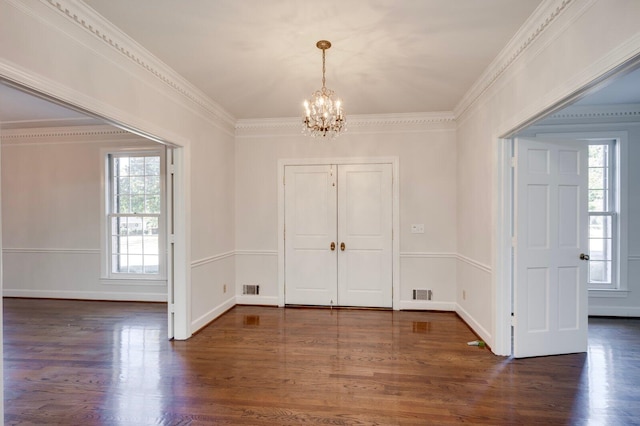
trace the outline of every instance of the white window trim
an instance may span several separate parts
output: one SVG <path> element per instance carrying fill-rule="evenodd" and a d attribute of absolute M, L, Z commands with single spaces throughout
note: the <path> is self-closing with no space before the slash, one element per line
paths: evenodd
<path fill-rule="evenodd" d="M 166 283 L 167 260 L 166 253 L 167 248 L 166 225 L 166 164 L 165 147 L 151 147 L 147 148 L 135 147 L 118 147 L 116 148 L 104 148 L 100 150 L 100 172 L 101 180 L 100 215 L 101 274 L 100 279 L 102 284 L 117 285 L 162 285 Z M 132 155 L 141 154 L 148 155 L 152 153 L 159 155 L 161 163 L 160 183 L 161 187 L 161 211 L 159 221 L 159 228 L 161 232 L 159 236 L 159 274 L 137 274 L 115 273 L 111 272 L 110 263 L 110 226 L 107 209 L 110 203 L 109 170 L 109 159 L 111 154 L 118 155 L 125 154 Z"/>
<path fill-rule="evenodd" d="M 585 142 L 609 140 L 615 140 L 617 160 L 616 177 L 615 185 L 618 191 L 617 202 L 618 219 L 617 224 L 618 231 L 617 252 L 618 256 L 616 268 L 617 282 L 615 288 L 589 288 L 589 297 L 625 297 L 629 294 L 628 287 L 628 131 L 594 131 L 592 132 L 537 133 L 535 137 L 544 138 L 578 140 L 584 140 Z"/>
<path fill-rule="evenodd" d="M 609 184 L 606 203 L 610 206 L 613 206 L 613 210 L 609 210 L 605 212 L 589 212 L 589 217 L 596 216 L 610 217 L 612 226 L 612 251 L 611 256 L 612 260 L 611 283 L 598 284 L 589 280 L 589 290 L 616 290 L 620 284 L 618 279 L 620 259 L 619 248 L 620 230 L 618 225 L 619 217 L 619 204 L 618 200 L 620 196 L 618 189 L 618 171 L 620 158 L 618 150 L 619 141 L 616 139 L 592 139 L 588 142 L 590 146 L 600 146 L 607 145 L 609 148 L 609 155 L 607 167 L 609 175 L 606 177 Z"/>

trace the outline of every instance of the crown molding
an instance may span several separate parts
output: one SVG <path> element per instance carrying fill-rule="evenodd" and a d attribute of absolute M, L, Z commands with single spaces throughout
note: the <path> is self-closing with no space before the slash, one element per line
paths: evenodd
<path fill-rule="evenodd" d="M 571 106 L 551 115 L 543 120 L 541 124 L 545 124 L 549 121 L 557 122 L 561 121 L 584 120 L 582 119 L 597 120 L 632 121 L 640 121 L 640 104 L 621 104 L 617 105 L 578 106 Z"/>
<path fill-rule="evenodd" d="M 480 77 L 466 93 L 454 109 L 455 117 L 458 119 L 470 109 L 476 102 L 497 80 L 550 26 L 567 8 L 571 4 L 577 0 L 546 0 L 541 3 L 487 68 Z"/>
<path fill-rule="evenodd" d="M 83 142 L 87 142 L 87 138 L 95 138 L 99 137 L 101 141 L 105 138 L 110 139 L 116 138 L 119 140 L 139 140 L 143 138 L 124 130 L 108 125 L 95 125 L 91 126 L 76 126 L 54 127 L 27 128 L 19 129 L 2 129 L 0 132 L 0 139 L 3 144 L 19 143 L 24 140 L 31 139 L 77 138 L 81 138 Z"/>
<path fill-rule="evenodd" d="M 236 119 L 221 106 L 210 98 L 203 92 L 113 24 L 83 2 L 76 0 L 40 0 L 64 16 L 71 22 L 84 30 L 131 62 L 168 86 L 174 91 L 206 111 L 210 115 L 209 120 L 214 119 L 231 128 L 235 126 Z"/>
<path fill-rule="evenodd" d="M 455 128 L 456 120 L 453 112 L 447 111 L 442 112 L 417 113 L 387 114 L 353 115 L 347 116 L 347 127 L 349 130 L 374 126 L 397 126 L 416 125 L 420 126 L 439 125 L 445 124 Z M 299 129 L 302 125 L 302 118 L 275 118 L 273 119 L 241 119 L 236 122 L 236 130 L 271 129 Z"/>

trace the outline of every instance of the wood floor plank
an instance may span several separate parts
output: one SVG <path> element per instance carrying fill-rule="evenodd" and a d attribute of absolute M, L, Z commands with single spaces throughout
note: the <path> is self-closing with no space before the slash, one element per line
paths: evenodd
<path fill-rule="evenodd" d="M 5 425 L 51 424 L 78 425 L 322 425 L 529 424 L 640 424 L 640 319 L 590 319 L 589 353 L 519 360 L 494 356 L 489 350 L 465 345 L 476 338 L 467 326 L 453 313 L 236 307 L 185 342 L 166 340 L 166 306 L 161 304 L 4 299 Z"/>

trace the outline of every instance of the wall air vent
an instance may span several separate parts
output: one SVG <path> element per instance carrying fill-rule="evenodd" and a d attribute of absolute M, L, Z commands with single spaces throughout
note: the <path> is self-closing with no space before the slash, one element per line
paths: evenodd
<path fill-rule="evenodd" d="M 432 298 L 432 290 L 428 289 L 413 289 L 413 300 L 431 300 Z"/>
<path fill-rule="evenodd" d="M 243 295 L 259 295 L 259 285 L 255 284 L 251 284 L 253 285 L 243 285 Z"/>

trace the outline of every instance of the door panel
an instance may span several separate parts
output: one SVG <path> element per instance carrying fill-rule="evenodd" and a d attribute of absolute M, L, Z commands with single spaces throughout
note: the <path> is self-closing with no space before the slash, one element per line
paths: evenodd
<path fill-rule="evenodd" d="M 337 265 L 336 261 L 337 249 L 331 250 L 331 242 L 336 243 L 336 182 L 334 169 L 330 165 L 311 166 L 285 166 L 285 304 L 322 305 L 337 305 Z"/>
<path fill-rule="evenodd" d="M 580 254 L 588 252 L 588 216 L 587 205 L 588 147 L 586 143 L 563 141 L 559 142 L 518 139 L 516 143 L 515 200 L 515 227 L 516 241 L 514 257 L 514 356 L 519 357 L 537 356 L 587 351 L 587 262 L 580 260 Z"/>
<path fill-rule="evenodd" d="M 338 255 L 339 305 L 346 306 L 392 307 L 392 166 L 388 164 L 366 164 L 364 165 L 340 165 L 338 169 L 338 241 L 346 246 Z"/>

